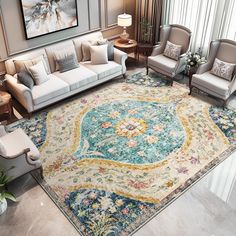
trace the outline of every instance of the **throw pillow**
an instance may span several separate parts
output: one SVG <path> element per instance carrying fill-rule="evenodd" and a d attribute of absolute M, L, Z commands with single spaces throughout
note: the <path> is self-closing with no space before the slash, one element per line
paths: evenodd
<path fill-rule="evenodd" d="M 28 60 L 15 60 L 13 61 L 16 69 L 17 74 L 18 73 L 24 70 L 29 72 L 28 68 L 32 66 L 37 64 L 38 62 L 42 61 L 46 71 L 47 71 L 47 74 L 51 73 L 50 72 L 50 70 L 49 70 L 46 62 L 43 55 L 42 55 L 40 56 L 39 56 L 35 58 Z"/>
<path fill-rule="evenodd" d="M 102 45 L 107 44 L 108 46 L 108 51 L 107 49 L 108 56 L 108 60 L 110 61 L 114 60 L 114 43 L 112 42 L 106 40 L 108 39 L 104 39 L 97 42 L 98 45 Z"/>
<path fill-rule="evenodd" d="M 59 67 L 60 72 L 62 73 L 70 70 L 75 69 L 79 67 L 79 64 L 77 62 L 76 56 L 73 54 L 69 55 L 64 57 L 64 58 L 57 60 L 57 63 Z"/>
<path fill-rule="evenodd" d="M 31 76 L 28 72 L 23 70 L 24 71 L 19 72 L 17 75 L 17 80 L 21 83 L 23 84 L 30 89 L 32 89 L 34 85 L 34 81 Z"/>
<path fill-rule="evenodd" d="M 39 85 L 45 82 L 49 79 L 45 69 L 42 61 L 39 62 L 39 63 L 33 66 L 29 67 L 29 70 L 32 77 L 36 85 Z"/>
<path fill-rule="evenodd" d="M 60 70 L 58 62 L 60 60 L 62 60 L 71 55 L 73 55 L 73 58 L 74 56 L 76 62 L 77 62 L 77 58 L 75 52 L 71 51 L 71 50 L 69 51 L 65 49 L 66 50 L 62 50 L 54 52 L 54 56 L 55 64 L 56 71 Z"/>
<path fill-rule="evenodd" d="M 106 64 L 108 63 L 108 59 L 107 50 L 108 46 L 106 43 L 105 45 L 95 46 L 90 46 L 91 59 L 91 63 L 96 65 L 97 64 Z"/>
<path fill-rule="evenodd" d="M 175 60 L 178 60 L 179 57 L 181 52 L 181 47 L 182 47 L 181 45 L 177 45 L 172 43 L 168 41 L 167 40 L 166 46 L 164 52 L 164 56 L 171 58 Z"/>
<path fill-rule="evenodd" d="M 212 70 L 211 69 L 211 73 L 215 75 L 220 77 L 229 81 L 231 81 L 235 67 L 235 64 L 228 63 L 220 60 L 216 58 L 215 59 Z"/>
<path fill-rule="evenodd" d="M 6 156 L 6 151 L 5 147 L 0 139 L 0 155 L 5 156 Z"/>

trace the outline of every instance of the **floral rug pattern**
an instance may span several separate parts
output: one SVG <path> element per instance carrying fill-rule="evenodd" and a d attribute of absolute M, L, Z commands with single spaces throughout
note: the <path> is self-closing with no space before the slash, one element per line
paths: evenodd
<path fill-rule="evenodd" d="M 127 83 L 116 81 L 94 89 L 69 102 L 69 101 L 34 116 L 31 120 L 24 120 L 11 125 L 8 129 L 13 130 L 19 127 L 23 128 L 40 150 L 45 180 L 41 183 L 43 187 L 81 234 L 94 236 L 105 235 L 111 236 L 132 234 L 141 226 L 177 197 L 187 188 L 225 158 L 235 149 L 236 139 L 236 115 L 234 111 L 211 106 L 210 104 L 188 95 L 188 90 L 174 82 L 173 88 L 163 83 L 145 86 L 136 82 L 143 75 L 139 73 L 130 78 Z M 147 81 L 153 81 L 152 77 Z"/>

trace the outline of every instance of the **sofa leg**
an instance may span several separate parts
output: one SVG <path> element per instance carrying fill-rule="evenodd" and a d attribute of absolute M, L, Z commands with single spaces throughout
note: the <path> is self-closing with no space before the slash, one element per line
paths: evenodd
<path fill-rule="evenodd" d="M 150 67 L 146 66 L 146 75 L 150 74 L 149 73 L 149 68 Z"/>
<path fill-rule="evenodd" d="M 32 112 L 29 112 L 27 115 L 28 119 L 31 119 L 32 117 Z"/>
<path fill-rule="evenodd" d="M 124 72 L 123 77 L 123 79 L 126 80 L 126 74 Z"/>
<path fill-rule="evenodd" d="M 173 78 L 170 78 L 171 82 L 171 84 L 169 85 L 173 86 L 173 81 L 174 83 Z"/>

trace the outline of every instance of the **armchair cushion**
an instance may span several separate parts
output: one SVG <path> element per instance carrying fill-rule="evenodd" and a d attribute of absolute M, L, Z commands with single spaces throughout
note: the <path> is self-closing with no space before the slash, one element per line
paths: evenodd
<path fill-rule="evenodd" d="M 0 140 L 4 146 L 4 147 L 6 151 L 6 156 L 10 156 L 9 157 L 16 155 L 24 150 L 24 149 L 29 148 L 30 150 L 29 155 L 31 159 L 35 160 L 39 159 L 40 155 L 40 154 L 37 148 L 34 144 L 24 132 L 22 129 L 18 129 L 10 133 L 8 133 L 4 136 L 0 138 Z"/>
<path fill-rule="evenodd" d="M 164 56 L 168 57 L 175 60 L 178 60 L 179 57 L 181 52 L 181 47 L 182 47 L 181 45 L 177 45 L 172 43 L 168 41 L 167 40 L 166 46 L 164 52 Z"/>
<path fill-rule="evenodd" d="M 169 58 L 163 55 L 164 54 L 160 54 L 156 56 L 152 56 L 148 57 L 148 64 L 152 69 L 152 67 L 156 67 L 168 73 L 173 73 L 177 64 L 177 61 Z"/>
<path fill-rule="evenodd" d="M 215 75 L 220 77 L 229 81 L 233 80 L 232 79 L 233 71 L 234 73 L 235 64 L 228 63 L 220 60 L 216 58 L 215 59 L 212 70 L 211 69 L 211 73 Z"/>
<path fill-rule="evenodd" d="M 194 74 L 192 78 L 192 85 L 198 87 L 205 88 L 204 91 L 209 93 L 210 94 L 214 93 L 218 94 L 221 98 L 226 98 L 228 97 L 230 92 L 228 91 L 230 90 L 229 88 L 230 82 L 226 80 L 214 75 L 209 71 L 202 74 Z"/>

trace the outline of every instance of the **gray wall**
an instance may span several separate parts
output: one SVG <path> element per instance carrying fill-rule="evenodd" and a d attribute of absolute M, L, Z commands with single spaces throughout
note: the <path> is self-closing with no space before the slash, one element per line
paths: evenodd
<path fill-rule="evenodd" d="M 123 12 L 127 8 L 123 4 L 123 0 L 77 0 L 78 13 L 79 23 L 78 27 L 73 28 L 28 40 L 25 39 L 23 23 L 20 7 L 20 0 L 0 0 L 0 19 L 1 23 L 0 28 L 0 61 L 3 61 L 12 56 L 19 53 L 49 44 L 60 41 L 93 31 L 100 30 L 104 31 L 104 34 L 110 36 L 119 34 L 121 30 L 116 23 L 117 15 Z M 129 9 L 135 9 L 135 0 L 127 0 L 126 3 Z"/>

